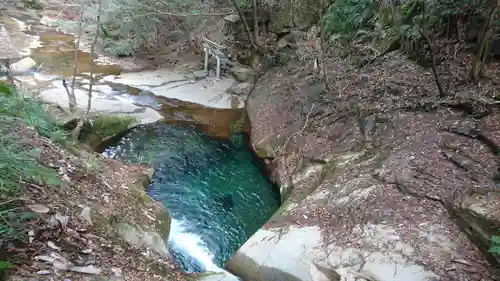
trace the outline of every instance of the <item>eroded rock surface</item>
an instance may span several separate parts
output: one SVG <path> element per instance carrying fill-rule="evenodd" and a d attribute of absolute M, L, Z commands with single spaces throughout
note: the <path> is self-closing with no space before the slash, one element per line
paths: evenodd
<path fill-rule="evenodd" d="M 307 281 L 348 280 L 407 281 L 440 280 L 494 280 L 488 269 L 499 265 L 497 259 L 488 251 L 489 239 L 499 227 L 495 200 L 485 201 L 496 190 L 495 179 L 498 167 L 499 122 L 500 113 L 492 110 L 487 117 L 480 120 L 466 117 L 462 111 L 435 105 L 437 93 L 430 74 L 399 56 L 391 55 L 381 62 L 361 70 L 351 68 L 341 60 L 331 62 L 329 70 L 338 91 L 325 92 L 308 67 L 302 70 L 292 66 L 287 69 L 270 71 L 259 81 L 248 102 L 248 111 L 252 127 L 252 144 L 262 157 L 271 157 L 275 180 L 280 184 L 284 203 L 280 211 L 239 250 L 226 267 L 235 273 L 250 280 L 300 280 Z M 302 62 L 296 64 L 312 67 L 312 62 Z M 482 233 L 483 239 L 478 243 L 476 233 Z"/>

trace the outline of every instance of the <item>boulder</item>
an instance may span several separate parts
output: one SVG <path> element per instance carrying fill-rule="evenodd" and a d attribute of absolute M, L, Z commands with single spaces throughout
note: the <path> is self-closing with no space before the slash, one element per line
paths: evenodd
<path fill-rule="evenodd" d="M 11 72 L 15 74 L 23 73 L 27 72 L 31 70 L 36 66 L 36 62 L 31 58 L 30 57 L 26 57 L 15 63 L 11 64 L 10 69 L 11 67 Z"/>
<path fill-rule="evenodd" d="M 278 50 L 283 49 L 287 47 L 294 49 L 297 47 L 296 43 L 296 39 L 294 34 L 292 33 L 288 33 L 280 38 L 277 43 L 277 45 L 276 45 Z"/>
<path fill-rule="evenodd" d="M 294 280 L 298 281 L 365 280 L 389 281 L 480 280 L 493 280 L 487 264 L 494 268 L 498 266 L 497 259 L 486 251 L 491 247 L 489 240 L 498 228 L 498 198 L 485 193 L 495 187 L 492 176 L 497 172 L 498 160 L 487 143 L 500 143 L 500 113 L 491 114 L 479 123 L 473 124 L 458 114 L 444 110 L 437 113 L 394 110 L 376 113 L 360 120 L 353 116 L 345 117 L 345 111 L 331 111 L 330 102 L 324 103 L 311 85 L 312 70 L 305 65 L 298 65 L 293 69 L 277 69 L 262 76 L 255 87 L 255 93 L 247 101 L 246 108 L 252 128 L 251 142 L 254 149 L 264 155 L 283 150 L 286 144 L 285 153 L 277 153 L 270 167 L 275 181 L 281 185 L 282 205 L 275 215 L 242 246 L 226 265 L 227 269 L 245 280 L 262 281 Z M 383 95 L 384 105 L 395 104 L 416 85 L 432 82 L 433 78 L 403 59 L 394 57 L 372 72 L 365 74 L 388 82 L 399 73 L 405 73 L 405 84 L 396 97 Z M 344 90 L 363 102 L 360 106 L 373 106 L 373 98 L 384 88 L 378 83 L 358 83 Z M 480 127 L 492 139 L 484 142 L 474 137 L 474 131 L 466 131 L 467 124 Z M 342 67 L 332 73 L 332 77 L 339 77 L 347 70 Z M 484 196 L 470 197 L 471 192 Z M 332 115 L 325 119 L 323 112 Z"/>
<path fill-rule="evenodd" d="M 232 94 L 245 97 L 246 96 L 249 94 L 253 86 L 253 84 L 248 82 L 244 82 L 242 83 L 235 83 L 226 91 L 230 94 Z"/>
<path fill-rule="evenodd" d="M 225 21 L 232 23 L 236 23 L 240 21 L 240 18 L 238 14 L 231 14 L 225 17 L 224 18 Z"/>
<path fill-rule="evenodd" d="M 498 193 L 491 192 L 487 194 L 475 194 L 463 200 L 460 205 L 458 213 L 462 221 L 472 235 L 478 248 L 490 259 L 490 263 L 495 263 L 500 266 L 500 255 L 488 251 L 492 247 L 491 236 L 495 235 L 500 236 L 500 194 Z"/>
<path fill-rule="evenodd" d="M 239 82 L 252 82 L 254 79 L 256 74 L 254 70 L 251 68 L 246 67 L 242 66 L 233 66 L 233 67 L 229 69 L 229 73 Z"/>

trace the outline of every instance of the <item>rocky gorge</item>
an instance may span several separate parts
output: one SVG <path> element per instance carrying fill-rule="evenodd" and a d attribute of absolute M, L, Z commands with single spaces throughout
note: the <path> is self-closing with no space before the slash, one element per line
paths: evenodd
<path fill-rule="evenodd" d="M 499 115 L 495 93 L 499 90 L 493 78 L 479 85 L 456 85 L 447 90 L 454 96 L 440 100 L 431 72 L 397 52 L 388 54 L 362 67 L 353 66 L 346 57 L 330 56 L 324 59 L 330 84 L 328 88 L 317 78 L 314 51 L 319 43 L 314 26 L 318 19 L 308 16 L 308 7 L 294 6 L 291 0 L 270 4 L 269 32 L 276 37 L 274 44 L 291 55 L 289 62 L 272 68 L 236 85 L 232 77 L 218 81 L 203 77 L 196 72 L 174 72 L 168 68 L 101 76 L 97 88 L 94 111 L 133 115 L 144 125 L 167 117 L 179 122 L 197 123 L 217 137 L 228 137 L 233 124 L 240 122 L 245 115 L 252 149 L 266 162 L 272 180 L 279 185 L 282 205 L 266 224 L 245 242 L 225 265 L 226 270 L 246 281 L 275 281 L 290 280 L 311 281 L 354 280 L 384 281 L 399 280 L 496 280 L 494 269 L 499 265 L 498 255 L 488 251 L 491 245 L 490 239 L 500 228 L 500 200 L 498 191 Z M 123 201 L 147 197 L 142 188 L 127 188 L 126 194 L 137 192 L 141 195 L 117 197 L 116 210 L 100 212 L 98 218 L 122 211 L 139 216 L 139 222 L 120 224 L 112 230 L 130 244 L 156 249 L 157 260 L 170 259 L 163 238 L 170 227 L 146 228 L 153 221 L 170 225 L 170 218 L 162 220 L 165 210 L 148 199 L 136 206 L 147 213 L 143 214 L 119 208 L 130 205 Z M 41 88 L 40 98 L 67 107 L 66 97 L 57 77 L 50 81 L 36 81 L 37 75 L 19 76 L 24 87 Z M 111 97 L 104 92 L 126 87 L 151 92 L 155 102 L 139 103 L 123 91 Z M 123 274 L 119 278 L 110 270 L 110 275 L 119 280 L 146 280 L 158 276 L 145 269 L 142 277 Z M 195 277 L 201 280 L 236 280 L 230 273 L 217 273 L 213 275 Z M 174 270 L 165 280 L 190 279 Z M 110 198 L 97 191 L 82 198 Z M 112 199 L 121 182 L 116 181 L 110 192 Z M 82 105 L 87 97 L 84 87 L 79 94 Z M 219 110 L 234 110 L 239 114 L 223 113 Z M 110 268 L 123 268 L 115 262 Z M 144 167 L 131 166 L 146 173 Z M 244 93 L 235 93 L 235 89 L 242 89 Z M 79 195 L 70 200 L 80 201 Z M 131 252 L 130 257 L 142 255 Z M 131 268 L 129 274 L 139 272 Z M 81 80 L 86 79 L 82 70 Z"/>

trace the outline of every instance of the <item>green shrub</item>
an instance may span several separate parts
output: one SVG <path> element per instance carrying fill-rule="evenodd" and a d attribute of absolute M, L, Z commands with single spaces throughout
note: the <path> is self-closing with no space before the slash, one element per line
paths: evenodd
<path fill-rule="evenodd" d="M 373 25 L 372 20 L 376 11 L 376 1 L 372 0 L 339 0 L 330 6 L 325 14 L 325 31 L 327 35 L 338 34 L 350 38 L 354 37 L 359 30 L 368 26 L 372 27 Z"/>
<path fill-rule="evenodd" d="M 28 8 L 38 10 L 42 10 L 43 8 L 43 7 L 42 3 L 38 0 L 21 0 L 21 1 L 24 5 L 25 8 Z"/>

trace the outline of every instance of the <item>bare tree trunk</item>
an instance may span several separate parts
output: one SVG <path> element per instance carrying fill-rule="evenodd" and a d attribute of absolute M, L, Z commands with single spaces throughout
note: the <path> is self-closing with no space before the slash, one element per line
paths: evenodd
<path fill-rule="evenodd" d="M 427 7 L 424 1 L 423 7 L 423 11 L 421 27 L 419 28 L 419 32 L 421 36 L 422 36 L 429 46 L 432 64 L 431 66 L 435 82 L 439 92 L 439 96 L 442 98 L 446 97 L 447 94 L 445 89 L 441 80 L 439 71 L 437 67 L 436 50 L 432 41 L 428 34 L 427 29 L 427 24 L 426 20 L 427 12 Z"/>
<path fill-rule="evenodd" d="M 485 48 L 483 51 L 481 58 L 481 65 L 479 73 L 480 77 L 485 77 L 486 73 L 486 66 L 491 48 L 492 41 L 490 35 L 490 38 L 488 38 L 486 44 L 485 43 Z"/>
<path fill-rule="evenodd" d="M 91 46 L 90 57 L 90 81 L 88 93 L 88 101 L 87 105 L 86 114 L 87 116 L 89 113 L 91 108 L 92 92 L 93 85 L 94 81 L 94 71 L 95 63 L 94 61 L 96 57 L 95 51 L 95 47 L 97 43 L 99 35 L 100 17 L 101 17 L 102 7 L 102 0 L 100 0 L 98 4 L 98 11 L 96 19 L 96 29 L 94 38 L 93 42 Z"/>
<path fill-rule="evenodd" d="M 480 74 L 482 66 L 484 52 L 487 52 L 486 47 L 493 28 L 493 23 L 497 9 L 500 4 L 500 0 L 490 0 L 490 8 L 488 13 L 482 30 L 480 34 L 480 37 L 477 43 L 476 47 L 476 51 L 473 57 L 472 65 L 471 69 L 470 76 L 473 82 L 477 83 L 480 78 Z"/>
<path fill-rule="evenodd" d="M 253 11 L 254 29 L 255 37 L 256 39 L 259 38 L 259 26 L 258 9 L 258 0 L 253 0 Z"/>
<path fill-rule="evenodd" d="M 431 66 L 435 82 L 439 92 L 440 97 L 443 98 L 447 96 L 446 91 L 441 80 L 438 68 L 437 67 L 436 51 L 431 39 L 428 35 L 425 30 L 419 30 L 419 31 L 421 35 L 425 40 L 429 46 L 431 56 L 432 64 Z"/>
<path fill-rule="evenodd" d="M 389 0 L 390 4 L 391 11 L 392 13 L 393 23 L 395 26 L 399 26 L 400 24 L 400 22 L 399 17 L 395 0 Z"/>
<path fill-rule="evenodd" d="M 236 0 L 231 0 L 233 4 L 233 5 L 237 11 L 241 20 L 242 20 L 244 27 L 246 31 L 251 44 L 254 49 L 258 51 L 259 49 L 255 42 L 255 41 L 251 32 L 248 24 L 244 16 L 244 14 L 242 10 L 239 6 Z"/>
<path fill-rule="evenodd" d="M 88 93 L 88 97 L 87 106 L 84 118 L 80 119 L 77 125 L 73 131 L 73 138 L 77 140 L 86 121 L 87 122 L 89 112 L 90 112 L 92 104 L 92 94 L 94 79 L 95 57 L 95 47 L 97 43 L 99 35 L 100 27 L 100 18 L 102 10 L 102 0 L 98 1 L 98 8 L 96 20 L 96 26 L 95 35 L 91 46 L 89 67 L 90 65 L 90 79 Z"/>
<path fill-rule="evenodd" d="M 74 113 L 76 111 L 77 103 L 76 105 L 75 88 L 77 71 L 78 67 L 79 51 L 80 42 L 82 34 L 83 24 L 85 5 L 85 1 L 81 0 L 80 5 L 80 16 L 78 24 L 77 42 L 76 42 L 74 54 L 73 73 L 71 89 L 71 91 L 67 91 L 69 98 L 69 102 L 70 112 Z M 67 86 L 65 82 L 65 87 L 67 90 Z"/>
<path fill-rule="evenodd" d="M 326 69 L 326 65 L 324 53 L 325 51 L 325 23 L 324 16 L 325 0 L 321 0 L 320 3 L 320 7 L 319 11 L 320 21 L 320 64 L 321 64 L 320 68 L 321 74 L 320 76 L 323 81 L 324 84 L 326 89 L 328 90 L 328 85 Z"/>

